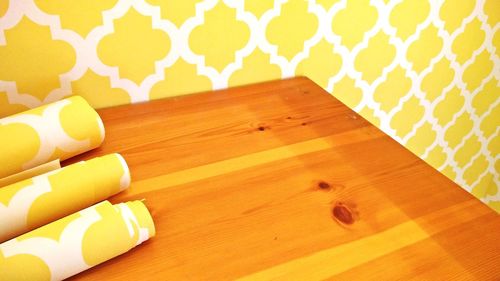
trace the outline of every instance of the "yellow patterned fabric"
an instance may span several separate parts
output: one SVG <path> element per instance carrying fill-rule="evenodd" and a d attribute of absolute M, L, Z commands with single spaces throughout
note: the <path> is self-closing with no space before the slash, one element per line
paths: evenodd
<path fill-rule="evenodd" d="M 61 168 L 60 161 L 57 159 L 35 167 L 7 177 L 3 178 L 0 179 L 0 187 L 6 186 L 20 181 L 34 177 L 39 175 L 44 174 L 50 171 L 56 170 Z"/>
<path fill-rule="evenodd" d="M 134 201 L 113 205 L 107 201 L 98 204 L 39 228 L 16 238 L 0 244 L 0 280 L 21 281 L 35 281 L 62 280 L 126 252 L 155 235 L 155 229 L 153 220 L 146 206 L 140 201 Z"/>
<path fill-rule="evenodd" d="M 499 170 L 500 70 L 500 0 L 439 0 L 277 0 L 273 1 L 233 0 L 79 0 L 75 1 L 23 0 L 21 5 L 14 0 L 4 0 L 0 6 L 0 115 L 6 115 L 74 94 L 83 96 L 95 107 L 130 103 L 299 75 L 306 75 L 423 159 L 477 197 L 500 211 Z"/>
<path fill-rule="evenodd" d="M 26 232 L 92 205 L 124 190 L 130 186 L 130 174 L 125 160 L 118 154 L 111 154 L 102 157 L 98 157 L 88 161 L 79 162 L 57 170 L 0 188 L 0 242 L 5 241 Z"/>
<path fill-rule="evenodd" d="M 81 97 L 76 96 L 21 113 L 0 119 L 0 179 L 5 177 L 56 159 L 64 160 L 97 147 L 104 141 L 104 128 L 101 120 L 96 111 Z"/>

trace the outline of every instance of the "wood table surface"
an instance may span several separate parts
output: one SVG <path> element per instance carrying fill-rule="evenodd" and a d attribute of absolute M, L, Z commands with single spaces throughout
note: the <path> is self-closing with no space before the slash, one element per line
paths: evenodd
<path fill-rule="evenodd" d="M 130 189 L 110 199 L 113 203 L 144 198 L 153 216 L 157 232 L 155 237 L 129 252 L 75 276 L 74 280 L 393 280 L 500 280 L 500 216 L 326 92 L 307 78 L 299 77 L 290 79 L 100 110 L 106 129 L 106 140 L 102 147 L 71 160 L 76 161 L 115 152 L 121 153 L 129 164 L 133 181 Z"/>

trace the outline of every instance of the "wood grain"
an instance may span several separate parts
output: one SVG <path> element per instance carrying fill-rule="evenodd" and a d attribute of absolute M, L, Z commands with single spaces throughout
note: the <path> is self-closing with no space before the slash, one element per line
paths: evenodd
<path fill-rule="evenodd" d="M 129 164 L 133 179 L 132 188 L 112 198 L 113 203 L 144 198 L 153 215 L 157 229 L 157 236 L 132 251 L 76 276 L 73 280 L 277 280 L 500 280 L 500 217 L 494 212 L 306 78 L 300 77 L 292 79 L 174 98 L 147 103 L 100 110 L 107 132 L 105 143 L 101 148 L 71 160 L 72 162 L 114 152 L 120 152 Z"/>

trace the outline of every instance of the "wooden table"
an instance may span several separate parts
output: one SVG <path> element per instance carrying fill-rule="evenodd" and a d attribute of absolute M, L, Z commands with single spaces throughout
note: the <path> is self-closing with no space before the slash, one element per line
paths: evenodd
<path fill-rule="evenodd" d="M 107 132 L 106 140 L 102 148 L 81 156 L 74 161 L 114 152 L 120 152 L 129 164 L 134 179 L 130 190 L 111 199 L 116 202 L 145 198 L 156 222 L 157 236 L 127 253 L 76 276 L 74 280 L 275 280 L 500 280 L 500 216 L 306 78 L 297 78 L 225 90 L 100 110 Z"/>

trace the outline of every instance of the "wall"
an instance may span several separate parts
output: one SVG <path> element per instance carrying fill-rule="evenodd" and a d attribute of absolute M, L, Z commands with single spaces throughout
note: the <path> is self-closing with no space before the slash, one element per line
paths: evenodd
<path fill-rule="evenodd" d="M 141 101 L 298 75 L 306 75 L 467 190 L 500 212 L 499 172 L 500 68 L 500 0 L 427 1 L 423 0 L 332 0 L 248 1 L 98 0 L 61 1 L 38 0 L 0 0 L 0 117 L 74 94 L 85 96 L 96 108 Z"/>

